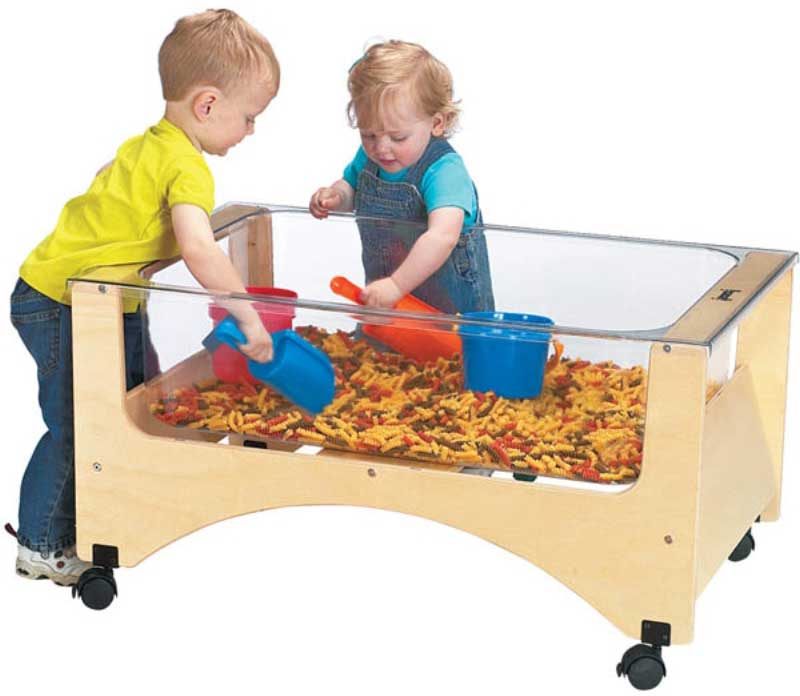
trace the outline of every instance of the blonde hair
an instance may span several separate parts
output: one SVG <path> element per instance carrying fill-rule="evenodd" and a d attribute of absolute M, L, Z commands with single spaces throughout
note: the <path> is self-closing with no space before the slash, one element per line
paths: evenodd
<path fill-rule="evenodd" d="M 371 126 L 382 121 L 388 101 L 405 88 L 419 111 L 429 117 L 438 112 L 444 116 L 444 136 L 449 137 L 457 126 L 459 110 L 458 103 L 453 100 L 453 83 L 451 74 L 448 68 L 420 45 L 396 40 L 391 40 L 370 46 L 359 60 L 349 69 L 348 86 L 351 97 L 347 107 L 348 118 L 352 127 Z"/>
<path fill-rule="evenodd" d="M 184 98 L 192 88 L 201 85 L 215 87 L 223 91 L 233 89 L 244 80 L 265 73 L 277 92 L 280 81 L 280 67 L 268 40 L 253 27 L 233 11 L 224 9 L 206 11 L 179 19 L 170 33 L 164 40 L 159 51 L 159 69 L 164 99 L 168 101 L 177 101 Z"/>

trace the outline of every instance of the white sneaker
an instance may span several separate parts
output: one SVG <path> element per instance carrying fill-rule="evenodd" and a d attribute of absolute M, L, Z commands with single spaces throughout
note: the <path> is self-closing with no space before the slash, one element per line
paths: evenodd
<path fill-rule="evenodd" d="M 77 557 L 74 546 L 54 552 L 40 553 L 18 544 L 18 554 L 16 562 L 16 571 L 18 575 L 30 579 L 39 579 L 48 578 L 59 585 L 68 586 L 76 584 L 81 574 L 93 566 Z"/>

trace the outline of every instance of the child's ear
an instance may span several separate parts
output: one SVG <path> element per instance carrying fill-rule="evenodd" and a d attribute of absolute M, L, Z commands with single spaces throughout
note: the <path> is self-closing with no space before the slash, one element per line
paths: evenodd
<path fill-rule="evenodd" d="M 444 135 L 446 128 L 447 123 L 445 118 L 443 114 L 438 112 L 433 115 L 432 131 L 432 135 L 436 137 L 440 137 Z"/>
<path fill-rule="evenodd" d="M 219 95 L 213 90 L 204 90 L 197 94 L 192 101 L 192 111 L 196 118 L 202 122 L 207 121 L 211 114 L 213 109 L 217 104 Z"/>

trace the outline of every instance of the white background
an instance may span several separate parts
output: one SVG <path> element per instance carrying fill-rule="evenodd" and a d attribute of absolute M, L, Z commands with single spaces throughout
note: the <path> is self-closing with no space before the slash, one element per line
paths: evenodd
<path fill-rule="evenodd" d="M 454 139 L 480 189 L 487 222 L 798 250 L 800 25 L 791 2 L 482 2 L 281 3 L 260 1 L 231 4 L 270 38 L 283 67 L 282 92 L 257 123 L 257 133 L 222 160 L 211 158 L 220 203 L 233 199 L 304 205 L 313 189 L 336 178 L 358 143 L 344 119 L 346 70 L 372 35 L 420 41 L 450 66 L 464 108 L 462 131 Z M 107 612 L 92 613 L 51 583 L 24 581 L 13 576 L 14 540 L 6 538 L 0 558 L 0 690 L 11 693 L 71 695 L 108 687 L 113 693 L 436 694 L 632 693 L 614 674 L 615 663 L 632 642 L 576 596 L 532 565 L 475 537 L 423 520 L 361 508 L 283 509 L 232 520 L 194 534 L 154 555 L 134 570 L 119 570 L 120 597 Z M 112 157 L 119 143 L 161 117 L 156 51 L 177 18 L 207 5 L 163 0 L 157 3 L 67 2 L 12 3 L 0 19 L 3 218 L 2 291 L 9 295 L 21 260 L 53 226 L 63 202 L 85 189 L 97 168 Z M 668 673 L 659 693 L 787 693 L 796 675 L 798 488 L 799 339 L 795 315 L 787 417 L 783 519 L 756 528 L 757 552 L 744 563 L 725 565 L 697 603 L 695 643 L 666 650 Z M 42 429 L 36 402 L 34 366 L 7 320 L 2 329 L 4 454 L 0 475 L 0 517 L 15 523 L 19 478 Z"/>

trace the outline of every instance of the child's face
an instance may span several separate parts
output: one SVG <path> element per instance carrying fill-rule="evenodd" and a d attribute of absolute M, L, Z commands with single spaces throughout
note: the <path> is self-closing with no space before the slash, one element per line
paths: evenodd
<path fill-rule="evenodd" d="M 385 107 L 380 124 L 376 124 L 374 128 L 360 127 L 362 145 L 367 157 L 387 172 L 396 173 L 415 164 L 422 156 L 432 136 L 441 136 L 444 132 L 444 118 L 439 112 L 430 117 L 420 113 L 408 95 L 400 93 Z"/>
<path fill-rule="evenodd" d="M 261 80 L 252 80 L 251 82 L 226 95 L 218 91 L 215 101 L 206 107 L 205 120 L 197 136 L 203 151 L 211 154 L 224 156 L 230 148 L 242 141 L 245 137 L 254 133 L 255 120 L 267 107 L 276 93 L 271 81 Z"/>

